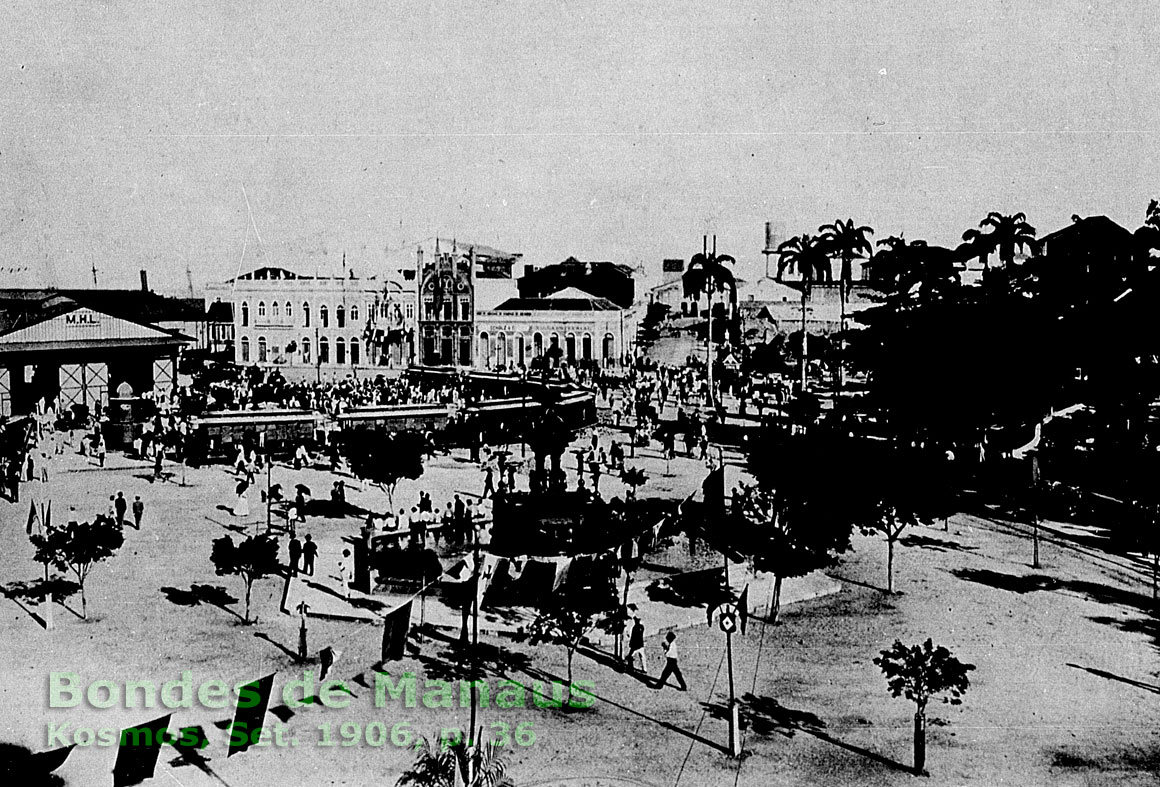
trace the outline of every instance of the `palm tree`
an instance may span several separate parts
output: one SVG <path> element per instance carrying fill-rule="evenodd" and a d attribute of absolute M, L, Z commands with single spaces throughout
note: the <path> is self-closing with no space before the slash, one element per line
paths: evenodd
<path fill-rule="evenodd" d="M 1029 248 L 1033 253 L 1039 248 L 1035 237 L 1037 230 L 1027 222 L 1025 214 L 1021 212 L 1010 215 L 1004 215 L 998 212 L 991 212 L 980 222 L 979 229 L 990 228 L 990 232 L 978 235 L 979 239 L 986 238 L 990 247 L 997 250 L 1000 261 L 1009 266 L 1013 263 L 1016 248 Z"/>
<path fill-rule="evenodd" d="M 840 348 L 838 360 L 838 383 L 840 389 L 844 381 L 844 363 L 846 320 L 846 303 L 848 290 L 852 282 L 852 260 L 871 256 L 873 249 L 867 235 L 873 235 L 873 229 L 868 226 L 855 227 L 851 218 L 844 222 L 839 219 L 832 224 L 819 226 L 820 239 L 827 253 L 840 259 L 841 263 L 839 278 L 840 302 Z"/>
<path fill-rule="evenodd" d="M 802 392 L 806 391 L 808 361 L 807 302 L 811 293 L 813 281 L 823 275 L 829 264 L 827 257 L 818 240 L 807 233 L 789 239 L 778 246 L 777 251 L 779 257 L 777 279 L 781 280 L 787 268 L 796 269 L 801 278 L 802 357 L 801 376 Z"/>
<path fill-rule="evenodd" d="M 499 748 L 494 741 L 468 743 L 460 730 L 458 738 L 450 742 L 441 741 L 436 746 L 424 738 L 415 763 L 400 776 L 395 787 L 506 787 L 514 783 L 506 776 L 507 765 L 503 756 L 504 750 Z"/>
<path fill-rule="evenodd" d="M 708 318 L 706 342 L 706 354 L 709 396 L 709 405 L 713 406 L 715 402 L 713 382 L 712 330 L 713 292 L 729 288 L 734 303 L 736 298 L 736 286 L 734 274 L 726 265 L 737 262 L 732 256 L 724 254 L 717 255 L 716 247 L 716 239 L 714 235 L 712 252 L 709 251 L 707 237 L 703 239 L 703 252 L 693 255 L 686 271 L 682 276 L 684 296 L 697 301 L 702 293 L 708 296 Z"/>
<path fill-rule="evenodd" d="M 957 249 L 966 256 L 967 260 L 971 257 L 977 257 L 983 266 L 985 279 L 989 270 L 989 262 L 990 254 L 996 249 L 989 234 L 984 234 L 978 229 L 970 229 L 962 234 L 963 244 Z"/>
<path fill-rule="evenodd" d="M 876 243 L 878 248 L 871 260 L 871 281 L 880 287 L 884 286 L 892 289 L 897 286 L 907 246 L 903 234 L 887 236 Z"/>

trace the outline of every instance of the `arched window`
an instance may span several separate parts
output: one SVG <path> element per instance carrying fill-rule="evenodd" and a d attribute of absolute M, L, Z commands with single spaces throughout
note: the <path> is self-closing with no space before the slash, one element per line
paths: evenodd
<path fill-rule="evenodd" d="M 280 307 L 279 302 L 275 301 L 271 303 L 271 316 L 276 318 L 280 316 Z"/>
<path fill-rule="evenodd" d="M 507 360 L 506 343 L 506 335 L 503 331 L 497 334 L 497 343 L 496 362 L 498 366 L 506 366 Z"/>
<path fill-rule="evenodd" d="M 536 357 L 542 356 L 544 351 L 543 344 L 543 337 L 541 333 L 535 332 L 533 335 L 533 356 Z"/>
<path fill-rule="evenodd" d="M 358 365 L 360 362 L 360 346 L 358 338 L 352 338 L 349 343 L 350 357 L 350 361 L 351 365 Z"/>
<path fill-rule="evenodd" d="M 357 305 L 352 305 L 350 311 L 350 318 L 352 325 L 357 326 L 359 319 L 359 309 Z"/>
<path fill-rule="evenodd" d="M 308 302 L 303 302 L 304 327 L 309 328 L 311 325 L 311 317 L 310 306 Z"/>
<path fill-rule="evenodd" d="M 258 351 L 258 363 L 267 363 L 267 343 L 265 337 L 259 337 L 257 341 Z"/>
<path fill-rule="evenodd" d="M 344 339 L 340 337 L 336 340 L 335 347 L 335 362 L 339 365 L 344 365 L 346 362 L 346 345 Z"/>
<path fill-rule="evenodd" d="M 329 345 L 327 337 L 321 337 L 319 341 L 318 356 L 318 360 L 320 364 L 329 363 Z"/>
<path fill-rule="evenodd" d="M 525 337 L 521 334 L 516 336 L 516 355 L 513 362 L 518 365 L 523 365 L 526 363 L 525 354 Z"/>
<path fill-rule="evenodd" d="M 292 304 L 288 300 L 285 304 L 285 309 L 284 313 L 286 318 L 288 319 L 292 318 Z"/>
<path fill-rule="evenodd" d="M 326 328 L 329 327 L 329 314 L 328 309 L 325 305 L 321 305 L 319 311 L 320 323 L 322 328 Z"/>
<path fill-rule="evenodd" d="M 243 301 L 241 305 L 241 323 L 242 327 L 248 327 L 249 323 L 249 308 L 248 303 Z"/>
<path fill-rule="evenodd" d="M 613 363 L 615 356 L 615 340 L 613 334 L 606 332 L 603 342 L 602 358 L 605 363 L 609 365 Z"/>
<path fill-rule="evenodd" d="M 570 333 L 566 335 L 566 352 L 565 357 L 569 363 L 575 363 L 576 359 L 576 345 L 575 336 Z"/>
<path fill-rule="evenodd" d="M 341 305 L 339 305 L 336 310 L 336 323 L 338 328 L 345 328 L 345 317 L 346 313 L 345 308 Z"/>
<path fill-rule="evenodd" d="M 241 363 L 249 363 L 250 359 L 250 342 L 248 337 L 242 337 L 240 345 L 241 353 Z"/>
<path fill-rule="evenodd" d="M 301 343 L 302 351 L 302 363 L 307 365 L 311 363 L 311 346 L 309 338 L 303 338 Z"/>
<path fill-rule="evenodd" d="M 585 361 L 592 361 L 592 339 L 591 335 L 587 333 L 583 335 L 582 342 L 582 359 Z"/>
<path fill-rule="evenodd" d="M 488 333 L 485 331 L 479 333 L 478 365 L 485 367 L 489 365 L 489 360 L 490 350 Z"/>
<path fill-rule="evenodd" d="M 258 306 L 257 316 L 260 318 L 266 318 L 266 305 L 264 301 L 259 301 Z"/>

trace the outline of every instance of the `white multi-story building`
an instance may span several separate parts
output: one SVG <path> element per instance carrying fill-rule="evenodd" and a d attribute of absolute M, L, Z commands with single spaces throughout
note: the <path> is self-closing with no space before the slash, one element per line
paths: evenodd
<path fill-rule="evenodd" d="M 414 357 L 415 292 L 414 280 L 399 282 L 371 277 L 301 276 L 287 269 L 266 267 L 246 273 L 210 289 L 210 295 L 232 304 L 234 323 L 234 351 L 237 364 L 278 367 L 289 380 L 337 380 L 351 374 L 380 373 L 387 369 L 406 367 Z"/>

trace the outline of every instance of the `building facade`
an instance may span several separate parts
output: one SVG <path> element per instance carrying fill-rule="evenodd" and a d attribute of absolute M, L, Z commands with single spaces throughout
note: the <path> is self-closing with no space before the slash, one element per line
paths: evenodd
<path fill-rule="evenodd" d="M 237 277 L 213 289 L 212 294 L 232 305 L 234 324 L 234 355 L 236 364 L 278 367 L 289 380 L 337 380 L 350 374 L 373 373 L 408 365 L 413 355 L 414 330 L 407 325 L 405 304 L 414 303 L 414 294 L 405 285 L 376 278 L 303 276 L 282 268 L 262 268 Z"/>

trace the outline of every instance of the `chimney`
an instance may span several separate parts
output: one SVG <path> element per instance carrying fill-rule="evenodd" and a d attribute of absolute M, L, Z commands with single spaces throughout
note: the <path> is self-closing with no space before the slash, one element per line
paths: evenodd
<path fill-rule="evenodd" d="M 147 275 L 147 271 L 143 269 L 140 272 L 141 290 L 144 292 L 149 292 L 149 289 Z"/>

